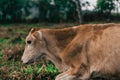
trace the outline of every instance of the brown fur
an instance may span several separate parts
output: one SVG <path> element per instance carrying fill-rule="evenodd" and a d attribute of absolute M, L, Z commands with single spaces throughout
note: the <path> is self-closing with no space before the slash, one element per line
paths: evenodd
<path fill-rule="evenodd" d="M 70 28 L 56 29 L 34 29 L 28 34 L 31 34 L 27 37 L 31 37 L 31 35 L 35 36 L 36 40 L 36 41 L 40 41 L 45 46 L 42 49 L 47 57 L 51 60 L 60 71 L 63 71 L 63 73 L 62 73 L 56 77 L 56 80 L 73 80 L 77 79 L 77 80 L 81 79 L 85 80 L 90 78 L 90 77 L 93 72 L 105 74 L 116 75 L 116 72 L 119 76 L 120 72 L 120 57 L 120 43 L 119 45 L 120 37 L 120 25 L 118 24 L 88 24 L 86 25 L 82 25 Z M 42 39 L 37 39 L 39 38 L 39 34 L 36 32 L 38 31 L 42 32 Z M 39 45 L 38 47 L 41 49 Z M 37 53 L 35 54 L 39 54 L 41 53 Z"/>
<path fill-rule="evenodd" d="M 50 35 L 54 35 L 55 40 L 56 38 L 57 44 L 56 45 L 62 49 L 64 49 L 68 44 L 69 43 L 70 43 L 72 39 L 76 36 L 77 32 L 77 30 L 73 30 L 72 28 L 67 28 L 65 29 L 55 29 L 51 30 L 48 32 Z"/>

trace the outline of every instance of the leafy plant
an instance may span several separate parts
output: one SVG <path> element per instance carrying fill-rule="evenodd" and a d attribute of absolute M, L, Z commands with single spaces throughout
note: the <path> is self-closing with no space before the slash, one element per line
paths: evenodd
<path fill-rule="evenodd" d="M 100 11 L 102 13 L 111 14 L 111 12 L 114 8 L 115 10 L 115 5 L 113 0 L 97 0 L 97 7 L 98 11 Z"/>
<path fill-rule="evenodd" d="M 0 0 L 0 12 L 2 13 L 1 16 L 1 20 L 3 21 L 7 21 L 5 20 L 10 21 L 14 21 L 20 19 L 21 19 L 21 9 L 24 5 L 24 2 L 26 1 L 22 0 Z"/>

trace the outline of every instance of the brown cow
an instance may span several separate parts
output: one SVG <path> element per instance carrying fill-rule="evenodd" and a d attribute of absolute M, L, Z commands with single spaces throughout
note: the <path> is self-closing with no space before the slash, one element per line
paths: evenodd
<path fill-rule="evenodd" d="M 22 57 L 23 64 L 24 63 L 28 63 L 38 58 L 43 55 L 46 55 L 47 58 L 52 61 L 59 70 L 63 72 L 56 77 L 56 80 L 85 80 L 89 79 L 93 72 L 104 74 L 115 75 L 117 74 L 119 77 L 120 71 L 120 25 L 118 24 L 89 24 L 87 25 L 82 25 L 70 28 L 56 29 L 32 29 L 26 39 L 26 45 L 24 53 Z"/>

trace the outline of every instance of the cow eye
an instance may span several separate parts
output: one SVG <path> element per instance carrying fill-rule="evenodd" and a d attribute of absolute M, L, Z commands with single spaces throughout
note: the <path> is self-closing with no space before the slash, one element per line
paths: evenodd
<path fill-rule="evenodd" d="M 31 44 L 31 42 L 33 41 L 29 40 L 28 39 L 27 44 Z"/>

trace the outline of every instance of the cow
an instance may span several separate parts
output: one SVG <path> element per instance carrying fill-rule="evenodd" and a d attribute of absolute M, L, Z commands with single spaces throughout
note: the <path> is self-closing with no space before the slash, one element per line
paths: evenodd
<path fill-rule="evenodd" d="M 93 73 L 106 74 L 114 76 L 119 76 L 120 72 L 120 24 L 116 24 L 112 23 L 114 24 L 88 24 L 71 27 L 67 28 L 59 29 L 40 29 L 32 28 L 27 37 L 26 38 L 26 44 L 24 52 L 22 58 L 23 63 L 28 63 L 34 61 L 34 59 L 37 59 L 44 55 L 45 56 L 51 61 L 52 61 L 61 73 L 62 74 L 57 75 L 56 79 L 54 80 L 87 80 L 91 78 L 91 75 L 93 75 Z"/>

